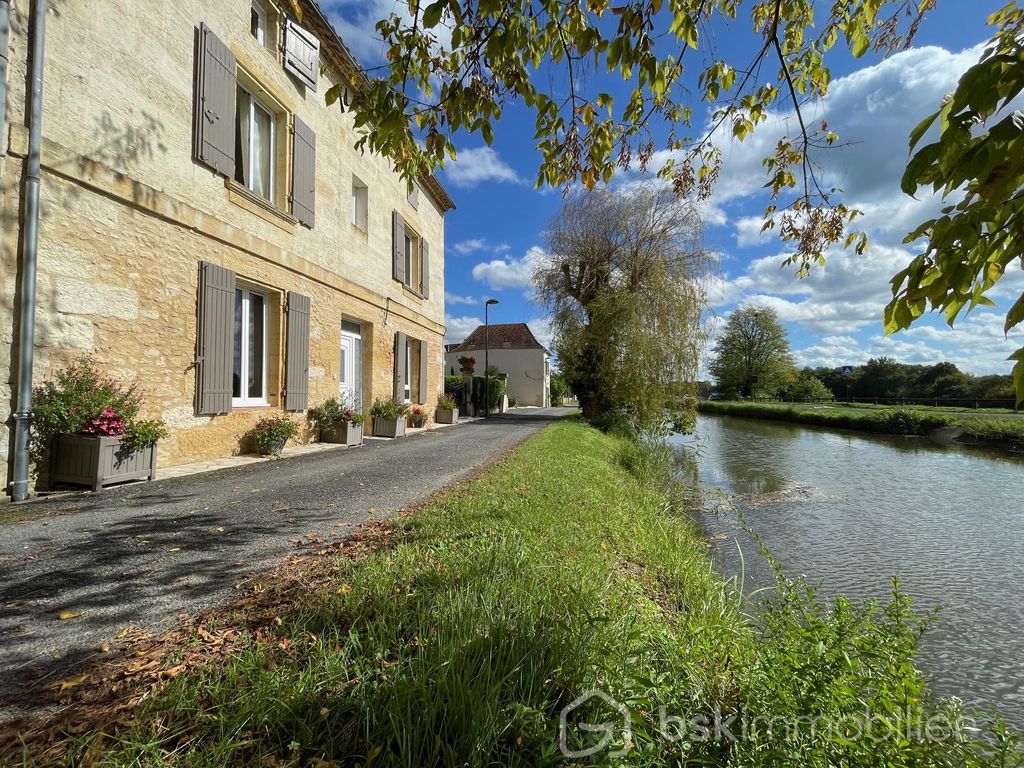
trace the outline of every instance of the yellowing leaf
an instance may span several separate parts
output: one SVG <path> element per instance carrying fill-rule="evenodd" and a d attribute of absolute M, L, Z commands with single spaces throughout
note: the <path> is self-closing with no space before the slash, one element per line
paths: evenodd
<path fill-rule="evenodd" d="M 58 612 L 58 620 L 68 620 L 78 618 L 83 614 L 81 612 L 68 609 L 65 609 Z"/>

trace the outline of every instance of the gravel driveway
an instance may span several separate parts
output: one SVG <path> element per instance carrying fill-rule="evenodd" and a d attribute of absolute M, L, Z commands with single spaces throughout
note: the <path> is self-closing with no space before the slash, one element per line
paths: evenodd
<path fill-rule="evenodd" d="M 34 515 L 28 522 L 0 524 L 0 713 L 9 714 L 31 703 L 24 684 L 32 669 L 46 668 L 42 686 L 67 674 L 128 625 L 159 632 L 172 626 L 179 614 L 205 608 L 227 597 L 246 574 L 273 567 L 287 554 L 296 552 L 295 541 L 313 533 L 327 541 L 340 539 L 371 514 L 388 516 L 471 474 L 571 409 L 518 410 L 502 417 L 427 432 L 396 441 L 370 440 L 362 448 L 327 452 L 32 503 L 25 508 Z M 82 615 L 61 620 L 61 611 Z"/>

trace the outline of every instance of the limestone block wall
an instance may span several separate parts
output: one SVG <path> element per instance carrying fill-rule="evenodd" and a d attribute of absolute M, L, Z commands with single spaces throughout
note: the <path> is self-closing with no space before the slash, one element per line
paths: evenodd
<path fill-rule="evenodd" d="M 444 222 L 441 208 L 422 190 L 413 209 L 405 185 L 384 159 L 356 151 L 350 117 L 337 105 L 328 109 L 322 96 L 333 74 L 325 72 L 318 94 L 301 88 L 283 72 L 271 51 L 260 48 L 248 33 L 248 0 L 160 2 L 156 0 L 60 2 L 60 13 L 48 17 L 44 111 L 35 376 L 37 382 L 78 355 L 87 354 L 112 375 L 138 379 L 147 394 L 146 416 L 165 419 L 173 434 L 159 446 L 159 464 L 168 465 L 238 453 L 241 437 L 258 418 L 277 409 L 283 380 L 284 294 L 292 290 L 311 297 L 309 402 L 313 405 L 338 394 L 342 318 L 363 324 L 363 406 L 393 393 L 393 335 L 398 330 L 429 343 L 427 404 L 432 404 L 442 385 Z M 246 203 L 226 182 L 192 160 L 191 139 L 193 28 L 205 21 L 287 106 L 317 131 L 317 223 L 309 230 Z M 269 407 L 236 409 L 220 417 L 194 415 L 198 263 L 204 259 L 228 268 L 269 295 Z M 27 142 L 24 114 L 28 2 L 14 0 L 8 118 L 0 146 L 0 256 L 0 463 L 8 463 L 13 364 L 17 354 L 14 306 L 19 268 L 20 187 Z M 391 278 L 391 212 L 396 209 L 431 243 L 430 299 L 419 298 Z M 351 182 L 353 174 L 370 187 L 369 225 L 365 232 L 351 224 Z"/>

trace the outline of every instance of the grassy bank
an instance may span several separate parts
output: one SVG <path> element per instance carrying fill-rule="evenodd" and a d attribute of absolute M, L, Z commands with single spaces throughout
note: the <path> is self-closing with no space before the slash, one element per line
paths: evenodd
<path fill-rule="evenodd" d="M 781 421 L 894 435 L 926 435 L 941 427 L 955 427 L 960 430 L 961 440 L 1001 443 L 1011 446 L 1024 443 L 1024 419 L 968 417 L 939 413 L 921 408 L 898 408 L 843 410 L 811 405 L 773 404 L 730 401 L 713 401 L 703 400 L 698 402 L 698 412 Z"/>
<path fill-rule="evenodd" d="M 910 711 L 914 724 L 932 714 L 927 692 L 910 662 L 919 629 L 901 596 L 887 609 L 841 601 L 825 611 L 800 584 L 787 586 L 755 625 L 743 615 L 736 596 L 711 568 L 704 544 L 664 486 L 664 453 L 606 436 L 574 420 L 544 430 L 480 477 L 339 548 L 328 547 L 253 585 L 235 603 L 203 616 L 176 635 L 140 646 L 65 694 L 81 701 L 53 720 L 17 724 L 28 745 L 20 760 L 81 765 L 262 765 L 527 766 L 577 764 L 559 750 L 560 713 L 586 692 L 598 689 L 613 700 L 594 696 L 566 716 L 565 748 L 583 751 L 602 736 L 576 726 L 615 720 L 613 743 L 581 764 L 650 765 L 988 765 L 970 745 L 891 739 L 857 739 L 845 725 L 826 733 L 821 725 L 871 713 L 895 719 Z M 735 739 L 705 734 L 717 712 L 731 734 L 755 721 L 761 725 Z M 146 676 L 132 678 L 129 670 L 141 664 Z"/>

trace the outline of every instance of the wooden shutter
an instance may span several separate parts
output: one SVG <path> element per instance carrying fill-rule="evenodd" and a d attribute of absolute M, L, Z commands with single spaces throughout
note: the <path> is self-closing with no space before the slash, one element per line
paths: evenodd
<path fill-rule="evenodd" d="M 400 402 L 404 401 L 404 390 L 408 372 L 406 371 L 407 355 L 406 349 L 407 343 L 407 338 L 405 333 L 396 331 L 394 341 L 394 398 Z"/>
<path fill-rule="evenodd" d="M 284 39 L 285 43 L 284 60 L 284 68 L 312 90 L 316 91 L 319 72 L 319 40 L 311 33 L 288 18 L 285 24 Z"/>
<path fill-rule="evenodd" d="M 284 409 L 288 411 L 304 411 L 308 406 L 308 380 L 309 358 L 310 318 L 311 301 L 309 297 L 289 291 L 287 297 L 286 362 L 284 404 Z"/>
<path fill-rule="evenodd" d="M 429 365 L 428 364 L 428 346 L 426 341 L 420 339 L 419 344 L 419 359 L 420 364 L 419 371 L 419 402 L 425 404 L 429 402 L 427 395 Z"/>
<path fill-rule="evenodd" d="M 420 247 L 421 269 L 421 284 L 420 289 L 424 298 L 429 298 L 429 252 L 427 240 L 421 239 Z"/>
<path fill-rule="evenodd" d="M 292 214 L 303 224 L 312 228 L 315 222 L 315 176 L 316 136 L 313 130 L 295 116 L 292 129 L 293 142 L 292 163 Z"/>
<path fill-rule="evenodd" d="M 205 261 L 199 264 L 198 315 L 196 369 L 197 373 L 196 394 L 196 413 L 202 415 L 216 415 L 231 411 L 232 393 L 235 292 L 235 275 L 232 271 Z"/>
<path fill-rule="evenodd" d="M 393 278 L 405 284 L 407 281 L 405 259 L 405 225 L 403 217 L 396 211 L 393 211 Z"/>
<path fill-rule="evenodd" d="M 193 126 L 194 144 L 193 150 L 195 159 L 221 174 L 229 177 L 233 176 L 235 168 L 236 66 L 236 58 L 223 42 L 217 38 L 205 24 L 201 24 L 196 31 Z"/>

